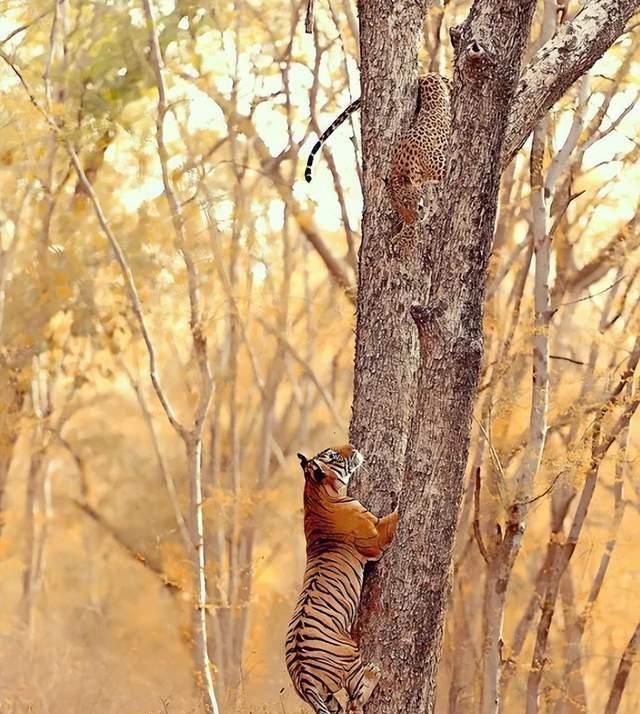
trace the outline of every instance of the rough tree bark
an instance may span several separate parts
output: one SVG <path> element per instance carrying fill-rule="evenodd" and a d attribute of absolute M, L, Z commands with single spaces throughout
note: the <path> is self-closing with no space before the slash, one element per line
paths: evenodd
<path fill-rule="evenodd" d="M 384 192 L 393 140 L 400 133 L 401 117 L 407 122 L 413 105 L 412 89 L 417 71 L 417 40 L 431 0 L 392 2 L 385 0 L 364 0 L 359 4 L 361 49 L 363 177 L 365 204 L 363 220 L 363 238 L 360 250 L 354 396 L 350 439 L 365 449 L 370 470 L 376 472 L 375 485 L 385 484 L 372 495 L 367 485 L 361 485 L 373 499 L 374 511 L 387 511 L 391 504 L 389 491 L 400 488 L 409 421 L 413 412 L 413 399 L 417 369 L 417 339 L 409 312 L 422 273 L 417 234 L 408 234 L 408 251 L 398 250 L 391 237 L 399 230 Z"/>
<path fill-rule="evenodd" d="M 407 249 L 399 249 L 391 240 L 398 226 L 385 195 L 385 184 L 393 141 L 401 131 L 401 117 L 407 122 L 414 102 L 412 87 L 417 70 L 416 48 L 423 21 L 431 2 L 389 2 L 385 0 L 364 0 L 359 3 L 362 97 L 363 188 L 365 200 L 362 241 L 360 251 L 353 409 L 349 440 L 363 449 L 368 461 L 366 483 L 361 479 L 355 483 L 355 492 L 365 497 L 373 512 L 388 512 L 392 505 L 392 492 L 400 490 L 410 420 L 413 413 L 418 349 L 417 336 L 409 314 L 422 274 L 421 262 L 416 232 L 410 233 L 402 243 Z M 363 597 L 364 626 L 368 629 L 379 599 L 378 586 L 382 584 L 387 563 L 383 560 L 376 568 L 382 577 L 371 579 Z M 380 631 L 364 645 L 370 654 L 377 655 L 369 644 L 377 640 L 382 647 L 389 635 Z M 384 689 L 392 674 L 386 670 L 382 685 Z"/>
<path fill-rule="evenodd" d="M 365 656 L 382 666 L 383 678 L 367 708 L 368 714 L 433 711 L 453 545 L 468 449 L 469 426 L 482 354 L 482 321 L 486 267 L 492 239 L 500 171 L 540 118 L 582 71 L 590 67 L 623 30 L 623 24 L 640 2 L 594 0 L 587 9 L 608 8 L 614 17 L 613 28 L 604 29 L 587 22 L 585 43 L 574 33 L 559 50 L 563 60 L 538 73 L 539 65 L 530 65 L 523 76 L 531 76 L 534 86 L 521 85 L 514 103 L 522 54 L 527 42 L 535 0 L 476 0 L 465 23 L 451 33 L 457 45 L 453 97 L 454 120 L 449 171 L 422 226 L 400 230 L 384 193 L 390 148 L 412 108 L 417 37 L 430 4 L 427 0 L 359 0 L 362 95 L 362 135 L 365 202 L 358 291 L 354 398 L 350 438 L 367 456 L 369 469 L 354 486 L 356 494 L 375 511 L 388 512 L 395 492 L 400 492 L 401 526 L 394 546 L 367 579 L 358 627 Z M 422 349 L 418 360 L 418 336 L 409 314 L 412 306 Z M 550 59 L 543 46 L 536 57 L 540 64 Z M 580 52 L 580 62 L 571 61 Z"/>

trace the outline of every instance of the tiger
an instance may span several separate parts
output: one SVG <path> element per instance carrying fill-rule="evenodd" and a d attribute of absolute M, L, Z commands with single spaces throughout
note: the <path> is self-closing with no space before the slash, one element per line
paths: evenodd
<path fill-rule="evenodd" d="M 374 663 L 363 666 L 359 649 L 351 633 L 360 601 L 365 563 L 379 560 L 394 538 L 398 521 L 397 508 L 384 518 L 377 518 L 357 500 L 347 495 L 347 486 L 352 475 L 363 465 L 364 457 L 351 445 L 325 449 L 310 460 L 298 453 L 305 480 L 304 493 L 304 529 L 306 541 L 306 566 L 302 590 L 288 627 L 285 648 L 286 665 L 295 689 L 302 700 L 311 706 L 316 714 L 342 714 L 345 710 L 334 694 L 343 688 L 348 696 L 347 714 L 360 714 L 380 679 L 382 673 Z"/>

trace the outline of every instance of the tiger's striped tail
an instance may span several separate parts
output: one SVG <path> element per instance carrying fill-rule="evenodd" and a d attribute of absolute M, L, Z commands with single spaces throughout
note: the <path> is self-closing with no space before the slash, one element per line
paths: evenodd
<path fill-rule="evenodd" d="M 359 97 L 343 111 L 331 124 L 323 133 L 313 147 L 308 157 L 305 172 L 305 178 L 306 182 L 310 183 L 312 179 L 312 167 L 315 156 L 322 147 L 322 146 L 331 135 L 349 116 L 360 108 L 361 100 Z"/>

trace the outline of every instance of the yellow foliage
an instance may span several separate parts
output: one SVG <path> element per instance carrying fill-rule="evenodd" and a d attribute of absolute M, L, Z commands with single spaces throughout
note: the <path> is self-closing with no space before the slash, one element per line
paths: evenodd
<path fill-rule="evenodd" d="M 0 618 L 0 711 L 6 711 L 184 714 L 199 710 L 193 692 L 194 594 L 193 460 L 166 413 L 189 432 L 205 405 L 201 458 L 210 660 L 225 712 L 298 712 L 299 704 L 285 672 L 281 644 L 303 570 L 302 481 L 295 452 L 313 453 L 346 437 L 352 394 L 355 311 L 342 283 L 354 285 L 362 201 L 349 125 L 329 140 L 337 182 L 319 153 L 313 184 L 305 185 L 301 169 L 316 132 L 357 94 L 357 43 L 347 14 L 316 2 L 319 49 L 292 19 L 292 8 L 282 3 L 156 3 L 168 104 L 162 124 L 166 166 L 157 143 L 158 95 L 140 3 L 69 3 L 54 32 L 50 2 L 0 2 L 5 30 L 28 24 L 7 47 L 38 102 L 62 130 L 57 138 L 6 64 L 0 71 L 3 93 L 0 130 L 0 580 L 3 584 Z M 581 141 L 598 138 L 562 176 L 549 207 L 554 232 L 548 429 L 523 546 L 509 585 L 502 655 L 517 658 L 505 708 L 522 706 L 538 609 L 522 651 L 514 654 L 513 633 L 531 596 L 549 544 L 562 546 L 591 462 L 596 417 L 623 373 L 637 332 L 638 274 L 637 157 L 640 117 L 630 111 L 607 133 L 637 92 L 637 28 L 594 68 Z M 567 578 L 553 630 L 544 676 L 547 705 L 567 700 L 570 679 L 579 675 L 589 697 L 589 711 L 602 711 L 639 602 L 636 424 L 633 419 L 627 453 L 622 454 L 619 435 L 602 465 L 592 505 Z M 486 353 L 471 446 L 472 462 L 482 467 L 479 528 L 491 545 L 518 477 L 529 432 L 532 351 L 533 325 L 533 265 L 524 265 L 531 236 L 527 148 L 506 177 L 498 223 L 504 229 L 492 259 L 484 324 Z M 476 712 L 481 661 L 484 564 L 471 541 L 472 500 L 468 500 L 460 527 L 454 596 L 448 624 L 438 711 Z M 610 538 L 621 468 L 626 505 L 601 591 L 587 613 L 580 671 L 567 674 L 566 633 L 572 610 L 583 612 Z M 553 111 L 545 172 L 568 134 L 577 96 L 572 88 Z M 434 9 L 425 36 L 462 21 L 469 2 Z M 563 532 L 549 532 L 550 511 L 564 495 L 572 496 Z M 589 136 L 589 122 L 610 92 L 612 77 L 621 80 L 601 126 Z M 99 205 L 81 187 L 62 138 L 70 140 Z M 637 670 L 618 713 L 640 711 Z M 621 397 L 601 424 L 610 430 L 627 402 Z M 440 45 L 438 60 L 450 67 L 449 45 Z M 451 708 L 449 693 L 468 708 Z M 209 374 L 200 360 L 204 340 Z M 211 400 L 202 403 L 211 379 Z"/>

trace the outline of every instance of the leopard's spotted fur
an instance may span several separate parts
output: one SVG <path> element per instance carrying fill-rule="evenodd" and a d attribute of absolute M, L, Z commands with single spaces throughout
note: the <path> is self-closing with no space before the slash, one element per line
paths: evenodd
<path fill-rule="evenodd" d="M 393 149 L 390 175 L 388 183 L 391 203 L 402 221 L 410 224 L 416 221 L 419 203 L 426 183 L 438 183 L 443 178 L 446 167 L 446 153 L 448 148 L 451 122 L 449 80 L 436 73 L 427 73 L 418 78 L 418 104 L 414 119 L 409 129 L 402 134 Z M 306 182 L 310 182 L 312 178 L 312 167 L 315 156 L 327 139 L 349 116 L 360 108 L 361 100 L 357 99 L 343 111 L 320 137 L 312 149 L 308 158 L 305 173 Z"/>
<path fill-rule="evenodd" d="M 446 167 L 446 155 L 449 143 L 451 119 L 449 81 L 435 72 L 419 76 L 418 107 L 412 126 L 400 137 L 393 150 L 390 175 L 388 184 L 391 202 L 402 222 L 409 224 L 416 222 L 420 201 L 426 183 L 436 183 L 442 180 Z"/>

